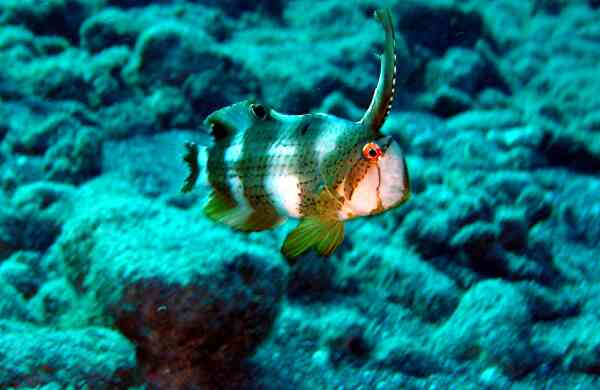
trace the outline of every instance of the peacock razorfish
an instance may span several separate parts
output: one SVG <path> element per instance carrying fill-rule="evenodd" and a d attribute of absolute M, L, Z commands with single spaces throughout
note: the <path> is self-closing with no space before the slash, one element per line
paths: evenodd
<path fill-rule="evenodd" d="M 282 253 L 290 263 L 299 256 L 312 249 L 322 256 L 331 255 L 344 239 L 344 221 L 363 216 L 372 216 L 401 205 L 410 197 L 409 178 L 406 163 L 399 145 L 392 137 L 382 134 L 380 130 L 391 109 L 396 83 L 395 74 L 396 62 L 393 23 L 389 9 L 375 11 L 374 16 L 386 32 L 379 79 L 371 103 L 363 117 L 357 122 L 322 113 L 299 115 L 286 115 L 256 101 L 243 101 L 215 111 L 206 118 L 205 123 L 214 141 L 206 150 L 206 171 L 208 184 L 212 189 L 204 206 L 204 213 L 211 219 L 228 225 L 237 230 L 248 232 L 271 229 L 289 217 L 300 219 L 299 223 L 287 236 L 281 248 Z M 183 185 L 182 192 L 190 192 L 199 176 L 198 145 L 187 141 L 184 159 L 191 170 Z"/>

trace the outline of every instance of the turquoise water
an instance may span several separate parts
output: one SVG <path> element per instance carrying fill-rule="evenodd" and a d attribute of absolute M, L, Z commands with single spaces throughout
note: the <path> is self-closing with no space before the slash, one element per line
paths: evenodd
<path fill-rule="evenodd" d="M 600 139 L 600 2 L 593 0 L 536 0 L 286 1 L 0 0 L 0 389 L 600 389 Z M 346 222 L 344 243 L 327 259 L 308 252 L 291 267 L 280 253 L 281 243 L 298 222 L 292 219 L 269 231 L 244 234 L 207 219 L 201 207 L 210 189 L 201 181 L 189 195 L 179 191 L 187 172 L 182 159 L 186 139 L 205 144 L 209 139 L 202 121 L 215 110 L 246 99 L 257 99 L 283 113 L 298 114 L 325 112 L 355 121 L 363 116 L 376 86 L 384 34 L 371 14 L 380 7 L 389 7 L 395 25 L 397 78 L 394 104 L 382 131 L 400 141 L 411 177 L 412 197 L 406 204 L 378 216 Z"/>

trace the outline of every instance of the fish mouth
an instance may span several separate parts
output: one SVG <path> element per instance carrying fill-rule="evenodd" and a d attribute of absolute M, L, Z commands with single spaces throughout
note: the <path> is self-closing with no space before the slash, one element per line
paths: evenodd
<path fill-rule="evenodd" d="M 382 201 L 383 206 L 387 209 L 391 209 L 399 206 L 409 200 L 411 196 L 410 179 L 406 159 L 402 154 L 397 143 L 392 143 L 389 150 L 391 154 L 385 159 L 383 159 L 378 167 L 379 171 L 380 185 L 378 189 L 378 194 Z"/>

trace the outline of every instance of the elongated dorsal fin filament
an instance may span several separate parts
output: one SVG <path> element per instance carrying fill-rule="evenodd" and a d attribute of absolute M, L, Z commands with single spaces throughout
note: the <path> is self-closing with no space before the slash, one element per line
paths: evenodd
<path fill-rule="evenodd" d="M 389 9 L 382 9 L 375 11 L 374 16 L 384 28 L 385 34 L 384 52 L 381 56 L 381 65 L 378 83 L 368 109 L 363 116 L 359 123 L 369 128 L 377 135 L 391 109 L 395 91 L 396 79 L 396 67 L 395 38 L 392 18 Z"/>

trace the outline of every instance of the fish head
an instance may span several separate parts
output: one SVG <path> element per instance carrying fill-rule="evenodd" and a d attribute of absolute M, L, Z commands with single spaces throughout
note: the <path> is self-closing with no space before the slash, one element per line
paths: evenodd
<path fill-rule="evenodd" d="M 389 9 L 376 10 L 374 15 L 385 31 L 384 51 L 380 57 L 381 61 L 379 79 L 370 104 L 362 118 L 358 122 L 350 124 L 346 121 L 327 118 L 327 128 L 333 130 L 325 131 L 323 146 L 319 151 L 321 171 L 327 190 L 339 200 L 338 211 L 340 219 L 347 219 L 359 216 L 373 215 L 398 206 L 410 198 L 410 187 L 407 166 L 399 144 L 393 137 L 383 135 L 381 129 L 392 108 L 396 85 L 396 47 L 392 16 Z"/>
<path fill-rule="evenodd" d="M 340 218 L 345 219 L 361 216 L 375 215 L 398 206 L 405 202 L 410 196 L 410 185 L 407 165 L 399 143 L 394 137 L 381 135 L 375 137 L 371 134 L 358 137 L 352 147 L 347 149 L 345 156 L 338 156 L 337 172 L 332 175 L 336 178 L 332 183 L 331 191 L 336 194 L 341 203 L 339 213 Z"/>

